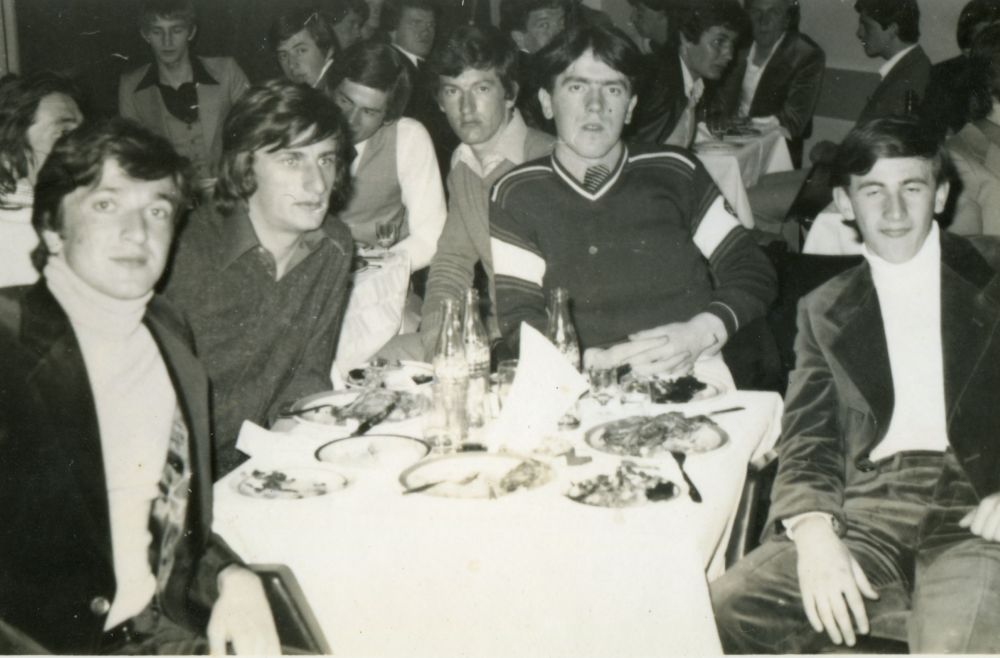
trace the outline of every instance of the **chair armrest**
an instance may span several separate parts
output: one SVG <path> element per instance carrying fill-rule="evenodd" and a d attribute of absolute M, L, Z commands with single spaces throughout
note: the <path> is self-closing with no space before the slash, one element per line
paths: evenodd
<path fill-rule="evenodd" d="M 332 654 L 331 649 L 320 626 L 313 613 L 296 578 L 287 565 L 261 564 L 248 565 L 261 579 L 270 606 L 284 654 Z"/>

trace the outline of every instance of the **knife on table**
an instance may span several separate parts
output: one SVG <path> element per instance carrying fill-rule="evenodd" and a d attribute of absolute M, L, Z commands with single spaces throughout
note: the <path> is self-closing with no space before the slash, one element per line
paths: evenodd
<path fill-rule="evenodd" d="M 359 425 L 349 436 L 354 437 L 362 436 L 374 427 L 384 421 L 392 412 L 396 407 L 399 401 L 391 401 L 386 407 L 370 416 L 362 422 Z"/>

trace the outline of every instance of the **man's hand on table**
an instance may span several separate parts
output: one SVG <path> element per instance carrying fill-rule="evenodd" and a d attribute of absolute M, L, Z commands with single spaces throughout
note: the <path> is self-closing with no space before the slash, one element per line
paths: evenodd
<path fill-rule="evenodd" d="M 995 493 L 985 497 L 974 510 L 970 511 L 959 523 L 960 527 L 968 528 L 972 533 L 989 541 L 1000 542 L 1000 493 Z"/>
<path fill-rule="evenodd" d="M 243 567 L 232 565 L 220 572 L 218 578 L 219 596 L 212 610 L 207 629 L 210 653 L 214 655 L 226 655 L 227 643 L 231 643 L 235 652 L 244 655 L 276 655 L 282 652 L 270 607 L 259 577 L 251 571 Z"/>
<path fill-rule="evenodd" d="M 804 609 L 809 622 L 817 632 L 825 631 L 835 644 L 845 643 L 850 647 L 856 643 L 855 625 L 859 633 L 867 634 L 870 629 L 863 598 L 877 599 L 878 595 L 848 548 L 835 532 L 828 519 L 819 516 L 804 520 L 794 527 L 794 540 L 798 553 L 797 570 Z"/>
<path fill-rule="evenodd" d="M 701 313 L 686 322 L 671 323 L 630 335 L 628 341 L 604 349 L 591 347 L 584 354 L 585 367 L 611 368 L 628 363 L 638 375 L 649 375 L 659 373 L 677 373 L 682 374 L 690 372 L 695 362 L 702 354 L 711 355 L 718 352 L 727 339 L 727 332 L 721 320 L 713 314 Z"/>

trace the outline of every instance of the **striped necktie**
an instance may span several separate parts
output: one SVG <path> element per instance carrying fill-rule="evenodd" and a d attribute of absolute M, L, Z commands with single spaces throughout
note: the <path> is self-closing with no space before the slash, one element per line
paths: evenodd
<path fill-rule="evenodd" d="M 589 167 L 586 171 L 583 183 L 583 187 L 590 193 L 595 193 L 607 180 L 611 174 L 610 170 L 603 164 Z"/>

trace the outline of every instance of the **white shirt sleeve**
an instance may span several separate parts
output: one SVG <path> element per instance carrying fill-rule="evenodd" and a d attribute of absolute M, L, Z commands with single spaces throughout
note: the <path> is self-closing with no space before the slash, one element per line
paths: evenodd
<path fill-rule="evenodd" d="M 834 530 L 836 530 L 834 517 L 826 512 L 806 512 L 781 520 L 789 539 L 794 539 L 795 530 L 800 523 L 811 518 L 822 518 L 826 519 Z"/>
<path fill-rule="evenodd" d="M 397 173 L 401 190 L 402 202 L 407 212 L 409 236 L 393 247 L 392 251 L 405 251 L 409 256 L 412 272 L 429 265 L 436 251 L 438 240 L 444 226 L 447 212 L 443 188 L 435 152 L 429 134 L 420 122 L 407 118 L 400 118 L 397 129 Z"/>

